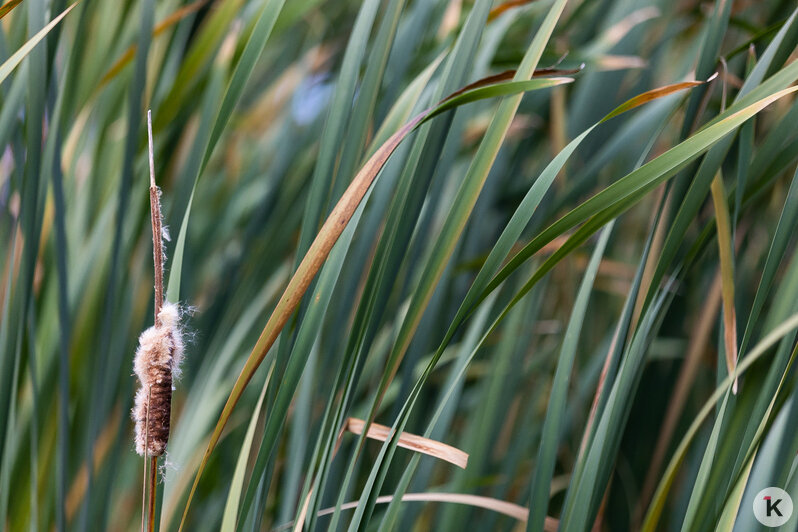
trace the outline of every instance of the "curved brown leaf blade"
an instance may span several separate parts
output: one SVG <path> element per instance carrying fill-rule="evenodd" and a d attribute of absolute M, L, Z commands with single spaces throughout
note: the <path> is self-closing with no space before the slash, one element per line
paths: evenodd
<path fill-rule="evenodd" d="M 552 77 L 518 81 L 511 81 L 483 86 L 479 85 L 479 81 L 471 85 L 476 87 L 463 93 L 458 91 L 441 101 L 436 107 L 426 110 L 425 120 L 429 119 L 453 108 L 479 100 L 512 95 L 532 90 L 551 87 L 572 82 L 574 78 L 560 77 Z"/>
<path fill-rule="evenodd" d="M 701 85 L 711 80 L 703 81 L 689 81 L 672 84 L 657 88 L 640 94 L 628 100 L 616 108 L 602 119 L 600 123 L 605 122 L 616 116 L 649 102 L 676 92 L 686 89 Z"/>
<path fill-rule="evenodd" d="M 468 462 L 469 455 L 463 451 L 452 446 L 441 442 L 406 432 L 402 432 L 399 437 L 397 446 L 434 457 L 465 469 Z M 367 438 L 384 442 L 391 437 L 391 427 L 375 423 L 371 423 L 366 434 Z M 345 430 L 356 435 L 362 434 L 365 424 L 364 420 L 356 418 L 348 418 L 345 425 Z"/>
<path fill-rule="evenodd" d="M 390 156 L 409 133 L 428 120 L 437 115 L 461 105 L 483 99 L 520 93 L 554 86 L 571 82 L 573 78 L 545 78 L 483 86 L 445 99 L 438 104 L 419 113 L 391 136 L 375 151 L 358 172 L 326 220 L 298 267 L 268 320 L 257 342 L 245 363 L 232 389 L 210 438 L 193 483 L 184 509 L 179 530 L 183 529 L 190 505 L 202 474 L 210 456 L 243 392 L 296 308 L 371 185 Z"/>
<path fill-rule="evenodd" d="M 0 8 L 0 20 L 4 17 L 18 5 L 23 1 L 21 0 L 10 0 L 4 4 Z"/>
<path fill-rule="evenodd" d="M 734 256 L 732 244 L 732 233 L 726 193 L 721 172 L 717 172 L 711 185 L 711 193 L 716 216 L 720 266 L 723 308 L 723 323 L 726 365 L 729 375 L 735 375 L 732 388 L 732 393 L 737 394 L 738 380 L 735 374 L 737 362 L 737 338 L 735 305 Z"/>
<path fill-rule="evenodd" d="M 488 17 L 488 21 L 491 21 L 499 17 L 500 15 L 509 10 L 516 7 L 520 7 L 526 4 L 531 3 L 536 0 L 506 0 L 506 1 L 498 5 L 492 9 L 489 13 Z"/>
<path fill-rule="evenodd" d="M 516 76 L 516 69 L 510 69 L 494 75 L 485 77 L 461 88 L 444 98 L 442 102 L 447 101 L 461 94 L 477 88 L 499 83 L 503 81 L 510 81 Z M 536 69 L 533 74 L 532 78 L 537 78 L 547 76 L 565 76 L 575 74 L 580 72 L 585 66 L 583 62 L 578 68 L 570 69 L 546 68 Z"/>
<path fill-rule="evenodd" d="M 352 216 L 376 175 L 399 144 L 426 117 L 427 111 L 416 116 L 388 139 L 372 156 L 361 169 L 325 222 L 277 304 L 235 383 L 212 434 L 201 462 L 186 504 L 180 526 L 182 530 L 192 498 L 203 470 L 234 408 L 247 385 L 297 306 L 312 280 L 325 261 L 334 244 Z"/>

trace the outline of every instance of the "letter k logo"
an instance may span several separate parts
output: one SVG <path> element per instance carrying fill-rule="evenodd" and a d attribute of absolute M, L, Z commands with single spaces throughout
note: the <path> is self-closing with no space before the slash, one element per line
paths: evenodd
<path fill-rule="evenodd" d="M 778 487 L 768 487 L 758 492 L 754 498 L 752 508 L 754 516 L 758 522 L 767 527 L 780 527 L 786 524 L 791 519 L 793 511 L 793 502 L 790 494 Z"/>
<path fill-rule="evenodd" d="M 766 516 L 771 517 L 774 512 L 778 517 L 783 517 L 783 515 L 777 506 L 782 502 L 782 499 L 777 499 L 774 503 L 771 496 L 765 496 L 764 499 L 767 505 L 766 510 Z"/>

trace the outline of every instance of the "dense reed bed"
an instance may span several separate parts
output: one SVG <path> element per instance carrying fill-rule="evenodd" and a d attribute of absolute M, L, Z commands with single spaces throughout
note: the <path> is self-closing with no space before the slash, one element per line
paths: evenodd
<path fill-rule="evenodd" d="M 0 314 L 0 530 L 564 530 L 754 530 L 759 524 L 753 510 L 762 488 L 781 487 L 798 502 L 798 377 L 794 365 L 798 327 L 798 98 L 798 8 L 790 1 L 458 0 L 143 0 L 136 2 L 11 0 L 0 8 Z"/>

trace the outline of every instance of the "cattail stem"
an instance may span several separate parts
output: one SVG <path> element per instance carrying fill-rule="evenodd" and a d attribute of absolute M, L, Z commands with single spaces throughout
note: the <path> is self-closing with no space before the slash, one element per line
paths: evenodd
<path fill-rule="evenodd" d="M 157 456 L 150 457 L 150 469 L 149 482 L 150 486 L 149 501 L 149 519 L 148 528 L 149 532 L 154 532 L 156 498 L 157 476 Z"/>
<path fill-rule="evenodd" d="M 148 482 L 147 465 L 146 456 L 147 456 L 145 451 L 144 468 L 142 490 L 142 501 L 141 524 L 140 531 L 144 532 L 145 528 L 146 514 L 146 498 Z M 149 405 L 150 401 L 148 396 L 147 405 L 147 414 L 145 420 L 145 422 L 148 426 L 149 422 Z M 145 436 L 145 449 L 149 448 L 148 447 L 148 442 Z"/>
<path fill-rule="evenodd" d="M 162 221 L 159 192 L 155 181 L 153 140 L 152 129 L 152 117 L 151 110 L 148 110 L 147 117 L 148 139 L 148 157 L 149 161 L 151 222 L 153 243 L 154 282 L 154 323 L 156 327 L 161 325 L 160 313 L 163 302 L 163 262 Z M 151 456 L 150 460 L 148 522 L 148 532 L 154 532 L 157 480 L 157 456 Z M 147 410 L 147 441 L 150 435 L 150 424 L 149 419 L 152 390 L 152 385 L 148 393 Z M 145 446 L 145 465 L 149 452 L 149 441 Z M 168 392 L 171 396 L 171 377 L 168 384 L 169 388 Z"/>
<path fill-rule="evenodd" d="M 160 205 L 160 193 L 155 182 L 152 125 L 151 110 L 148 110 L 147 122 L 148 128 L 149 167 L 150 175 L 150 190 L 151 221 L 153 241 L 154 281 L 155 288 L 154 301 L 155 326 L 160 326 L 160 312 L 163 301 L 163 251 L 162 236 L 163 232 Z"/>

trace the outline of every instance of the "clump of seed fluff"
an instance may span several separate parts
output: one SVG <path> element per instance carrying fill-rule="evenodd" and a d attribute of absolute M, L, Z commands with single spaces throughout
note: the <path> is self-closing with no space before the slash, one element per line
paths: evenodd
<path fill-rule="evenodd" d="M 158 316 L 158 324 L 144 331 L 139 338 L 139 344 L 135 357 L 134 368 L 141 385 L 136 394 L 133 415 L 136 425 L 135 433 L 136 451 L 141 455 L 160 456 L 165 452 L 170 430 L 171 399 L 174 382 L 180 376 L 180 365 L 183 355 L 183 342 L 179 324 L 180 313 L 177 305 L 165 302 Z"/>

